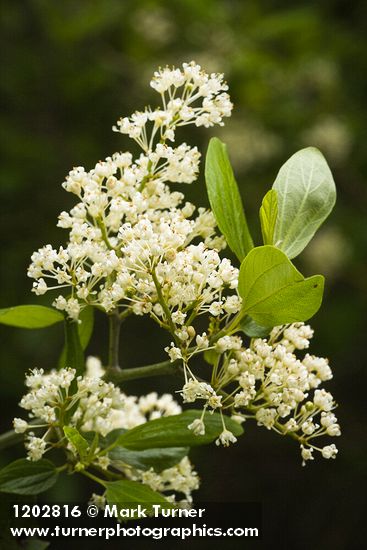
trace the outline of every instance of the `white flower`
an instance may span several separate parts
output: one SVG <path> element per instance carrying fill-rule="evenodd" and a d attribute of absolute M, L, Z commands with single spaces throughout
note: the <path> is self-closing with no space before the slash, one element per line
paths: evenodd
<path fill-rule="evenodd" d="M 170 347 L 165 347 L 165 350 L 168 355 L 169 355 L 171 362 L 173 362 L 177 360 L 182 359 L 182 355 L 181 350 L 177 347 L 175 346 L 173 342 L 172 341 Z"/>
<path fill-rule="evenodd" d="M 17 433 L 24 433 L 29 427 L 28 423 L 22 419 L 18 418 L 14 418 L 13 422 L 14 430 Z"/>
<path fill-rule="evenodd" d="M 245 417 L 240 414 L 233 414 L 232 416 L 231 414 L 231 419 L 239 424 L 241 424 L 245 422 L 246 421 L 246 417 Z"/>
<path fill-rule="evenodd" d="M 208 406 L 214 409 L 222 407 L 222 402 L 221 404 L 222 397 L 215 394 L 212 394 L 207 400 Z"/>
<path fill-rule="evenodd" d="M 237 393 L 236 393 L 234 397 L 234 406 L 235 408 L 244 407 L 248 405 L 250 401 L 250 398 L 247 392 L 241 391 Z"/>
<path fill-rule="evenodd" d="M 261 408 L 259 409 L 258 409 L 255 416 L 256 416 L 257 423 L 260 427 L 260 425 L 264 425 L 267 429 L 271 429 L 274 425 L 277 414 L 277 413 L 276 409 L 272 408 Z"/>
<path fill-rule="evenodd" d="M 238 350 L 240 349 L 242 344 L 242 340 L 240 337 L 236 336 L 223 336 L 217 341 L 215 345 L 215 349 L 220 353 L 223 353 L 224 351 L 233 350 Z"/>
<path fill-rule="evenodd" d="M 238 312 L 241 308 L 241 300 L 239 296 L 235 295 L 230 295 L 232 296 L 228 296 L 224 303 L 223 308 L 227 313 L 233 314 Z"/>
<path fill-rule="evenodd" d="M 152 469 L 143 472 L 138 470 L 132 472 L 128 470 L 126 472 L 128 477 L 139 480 L 148 485 L 155 491 L 167 491 L 172 493 L 172 491 L 183 493 L 190 504 L 192 501 L 191 492 L 199 487 L 199 480 L 197 474 L 193 469 L 188 457 L 184 457 L 176 466 L 166 469 L 159 473 L 156 472 Z"/>
<path fill-rule="evenodd" d="M 320 390 L 316 389 L 318 390 L 315 390 L 314 399 L 314 404 L 322 410 L 325 411 L 330 411 L 333 407 L 334 404 L 332 395 L 328 392 L 327 393 L 324 389 Z"/>
<path fill-rule="evenodd" d="M 111 462 L 108 456 L 106 455 L 102 456 L 99 456 L 97 460 L 97 462 L 98 466 L 104 470 L 107 470 Z"/>
<path fill-rule="evenodd" d="M 304 466 L 306 462 L 307 461 L 314 460 L 313 453 L 313 448 L 307 447 L 307 448 L 302 445 L 300 446 L 301 450 L 301 455 L 303 459 L 302 465 Z"/>
<path fill-rule="evenodd" d="M 317 428 L 317 424 L 316 426 L 311 420 L 306 420 L 308 421 L 303 422 L 301 426 L 302 431 L 307 435 L 310 435 L 314 433 Z"/>
<path fill-rule="evenodd" d="M 284 344 L 293 351 L 293 349 L 301 350 L 309 347 L 309 341 L 313 336 L 314 332 L 309 325 L 305 325 L 304 323 L 294 323 L 285 329 L 283 335 L 283 344 Z"/>
<path fill-rule="evenodd" d="M 34 436 L 30 434 L 27 443 L 26 441 L 26 446 L 28 453 L 28 459 L 32 461 L 37 461 L 41 459 L 46 450 L 47 444 L 43 439 Z"/>
<path fill-rule="evenodd" d="M 223 446 L 227 447 L 232 443 L 236 443 L 237 439 L 232 432 L 227 429 L 223 429 L 223 430 L 219 436 L 215 443 L 218 446 L 222 444 Z"/>
<path fill-rule="evenodd" d="M 335 445 L 333 444 L 329 445 L 322 448 L 322 456 L 327 459 L 331 459 L 329 458 L 335 459 L 338 452 L 338 451 Z"/>
<path fill-rule="evenodd" d="M 326 432 L 329 436 L 333 437 L 342 435 L 341 434 L 341 430 L 339 425 L 337 424 L 333 424 L 329 426 L 328 426 L 326 430 Z"/>
<path fill-rule="evenodd" d="M 53 305 L 55 308 L 60 310 L 63 311 L 65 310 L 67 306 L 67 302 L 65 298 L 64 297 L 60 295 L 54 300 Z"/>
<path fill-rule="evenodd" d="M 269 358 L 273 351 L 271 346 L 263 339 L 255 339 L 253 343 L 253 347 L 256 352 L 257 355 L 263 359 Z"/>
<path fill-rule="evenodd" d="M 188 425 L 188 429 L 192 430 L 195 435 L 204 435 L 205 433 L 205 426 L 204 422 L 200 419 L 195 419 L 193 422 Z"/>
<path fill-rule="evenodd" d="M 294 418 L 292 418 L 288 420 L 284 426 L 286 432 L 292 432 L 297 431 L 299 430 L 299 426 Z"/>
<path fill-rule="evenodd" d="M 201 349 L 205 349 L 209 347 L 209 340 L 207 335 L 204 331 L 201 335 L 197 335 L 196 338 L 196 343 L 198 348 Z"/>
<path fill-rule="evenodd" d="M 174 331 L 176 335 L 181 341 L 181 342 L 185 342 L 189 340 L 189 333 L 186 327 L 182 328 L 184 329 Z"/>
<path fill-rule="evenodd" d="M 94 493 L 93 493 L 89 501 L 89 504 L 93 504 L 99 508 L 100 509 L 104 509 L 106 504 L 106 499 L 104 495 L 98 495 Z"/>
<path fill-rule="evenodd" d="M 91 356 L 89 356 L 86 360 L 86 376 L 92 378 L 101 378 L 105 375 L 105 371 L 99 358 Z"/>
<path fill-rule="evenodd" d="M 227 371 L 231 376 L 235 376 L 239 374 L 240 370 L 239 366 L 238 361 L 232 358 L 229 362 L 227 367 Z"/>
<path fill-rule="evenodd" d="M 213 301 L 208 310 L 210 314 L 214 316 L 219 316 L 222 312 L 222 308 L 223 302 L 221 301 Z"/>
<path fill-rule="evenodd" d="M 321 425 L 327 428 L 328 427 L 336 423 L 337 422 L 337 418 L 334 413 L 330 412 L 322 412 L 321 415 L 320 422 L 321 420 Z"/>
<path fill-rule="evenodd" d="M 320 382 L 330 380 L 332 377 L 332 372 L 327 359 L 313 356 L 306 354 L 302 362 L 307 368 L 310 373 L 314 373 L 316 380 L 316 385 L 319 385 Z"/>
<path fill-rule="evenodd" d="M 184 324 L 186 316 L 186 314 L 178 310 L 178 311 L 173 312 L 171 316 L 173 322 L 180 325 Z"/>
<path fill-rule="evenodd" d="M 33 283 L 32 290 L 37 295 L 42 295 L 46 293 L 48 289 L 47 285 L 44 279 L 42 278 L 41 277 L 38 281 Z"/>
<path fill-rule="evenodd" d="M 214 391 L 210 384 L 204 382 L 200 382 L 197 380 L 191 379 L 185 383 L 183 387 L 181 392 L 183 397 L 184 402 L 193 402 L 199 399 L 203 399 L 208 400 L 214 393 Z"/>
<path fill-rule="evenodd" d="M 29 374 L 26 374 L 26 378 L 25 382 L 26 386 L 30 387 L 31 388 L 35 388 L 39 386 L 43 383 L 44 379 L 44 370 L 42 369 L 34 369 L 29 372 Z"/>
<path fill-rule="evenodd" d="M 284 403 L 282 403 L 278 406 L 277 411 L 278 413 L 281 418 L 285 418 L 290 414 L 292 409 L 291 406 Z"/>

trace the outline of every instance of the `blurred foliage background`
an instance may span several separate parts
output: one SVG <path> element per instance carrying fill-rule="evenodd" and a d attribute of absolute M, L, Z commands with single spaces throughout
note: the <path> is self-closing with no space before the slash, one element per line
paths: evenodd
<path fill-rule="evenodd" d="M 366 478 L 365 406 L 366 362 L 365 324 L 366 316 L 366 181 L 367 3 L 362 0 L 288 1 L 194 0 L 156 1 L 110 0 L 98 1 L 2 0 L 1 33 L 3 63 L 0 87 L 4 108 L 1 115 L 2 161 L 0 165 L 1 251 L 0 307 L 41 301 L 30 294 L 31 282 L 25 275 L 31 252 L 46 243 L 61 244 L 66 235 L 56 227 L 56 216 L 74 201 L 60 186 L 70 168 L 81 164 L 88 168 L 114 151 L 130 148 L 129 139 L 110 131 L 116 119 L 157 100 L 148 84 L 155 67 L 196 59 L 206 70 L 225 72 L 235 108 L 225 127 L 210 131 L 191 129 L 182 136 L 190 143 L 199 145 L 204 155 L 210 135 L 216 135 L 227 142 L 252 228 L 258 237 L 257 211 L 281 164 L 296 150 L 309 145 L 319 146 L 332 168 L 338 188 L 337 208 L 297 263 L 306 275 L 321 272 L 328 277 L 323 308 L 311 322 L 316 331 L 312 352 L 329 356 L 335 375 L 329 386 L 341 406 L 337 412 L 343 430 L 336 462 L 316 461 L 302 470 L 298 449 L 293 442 L 249 425 L 241 442 L 231 449 L 203 449 L 192 454 L 203 479 L 197 499 L 264 502 L 264 528 L 274 541 L 292 548 L 360 548 L 356 528 L 363 506 L 362 486 Z M 21 414 L 16 405 L 22 395 L 24 370 L 35 367 L 53 368 L 62 345 L 62 329 L 58 327 L 32 332 L 0 327 L 2 430 L 9 429 L 12 416 Z M 126 366 L 142 365 L 162 358 L 166 337 L 151 322 L 134 318 L 124 327 L 121 360 Z M 176 380 L 154 380 L 127 384 L 127 391 L 140 393 L 154 389 L 173 392 L 178 389 Z M 70 479 L 49 498 L 82 498 L 87 488 Z M 99 317 L 90 352 L 105 358 L 106 325 Z M 199 182 L 185 189 L 190 199 L 202 204 L 208 204 L 202 173 Z M 20 453 L 20 448 L 2 453 L 1 464 Z M 46 305 L 51 295 L 41 299 Z"/>

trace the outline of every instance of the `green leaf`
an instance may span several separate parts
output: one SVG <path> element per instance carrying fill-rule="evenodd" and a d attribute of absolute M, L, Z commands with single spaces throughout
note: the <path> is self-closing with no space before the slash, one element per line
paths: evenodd
<path fill-rule="evenodd" d="M 317 230 L 331 212 L 336 200 L 336 189 L 332 174 L 325 159 L 318 149 L 310 147 L 296 152 L 281 168 L 273 185 L 278 195 L 278 216 L 274 236 L 274 241 L 279 248 L 286 253 L 289 258 L 294 258 L 304 249 Z"/>
<path fill-rule="evenodd" d="M 78 323 L 78 329 L 80 344 L 84 351 L 88 345 L 93 332 L 94 324 L 94 308 L 91 306 L 86 306 L 81 312 L 79 316 L 80 323 Z M 59 361 L 59 368 L 64 368 L 66 365 L 66 345 L 65 345 L 60 356 Z"/>
<path fill-rule="evenodd" d="M 238 290 L 243 302 L 243 313 L 250 315 L 256 323 L 269 327 L 300 321 L 305 321 L 314 315 L 321 305 L 324 283 L 324 279 L 321 275 L 305 278 L 294 266 L 283 252 L 272 246 L 267 245 L 260 247 L 254 248 L 243 261 L 240 269 Z"/>
<path fill-rule="evenodd" d="M 89 444 L 87 440 L 81 435 L 77 429 L 71 426 L 64 426 L 63 430 L 64 430 L 65 435 L 68 440 L 75 448 L 78 453 L 81 460 L 83 461 L 87 458 L 89 451 Z"/>
<path fill-rule="evenodd" d="M 186 427 L 196 419 L 201 417 L 201 411 L 193 410 L 188 410 L 181 414 L 165 417 L 150 421 L 129 430 L 119 437 L 117 444 L 129 449 L 138 450 L 156 448 L 196 446 L 210 443 L 218 437 L 223 429 L 221 417 L 219 413 L 207 414 L 205 418 L 205 435 L 196 435 Z M 236 436 L 243 434 L 243 429 L 238 423 L 225 416 L 225 423 L 227 428 Z"/>
<path fill-rule="evenodd" d="M 163 496 L 146 485 L 135 481 L 125 480 L 106 482 L 106 498 L 109 505 L 117 505 L 118 509 L 123 509 L 136 508 L 136 504 L 141 504 L 147 511 L 148 514 L 153 510 L 152 505 L 155 504 L 159 504 L 165 508 L 171 508 L 174 506 L 166 500 Z"/>
<path fill-rule="evenodd" d="M 88 306 L 83 308 L 79 316 L 79 320 L 81 321 L 78 325 L 78 329 L 80 341 L 83 350 L 85 350 L 88 345 L 93 332 L 94 324 L 94 309 L 92 306 Z"/>
<path fill-rule="evenodd" d="M 241 321 L 238 328 L 248 336 L 252 338 L 264 338 L 268 336 L 272 328 L 262 326 L 255 322 L 252 318 L 247 315 L 245 315 Z"/>
<path fill-rule="evenodd" d="M 65 325 L 64 323 L 65 331 L 65 366 L 69 368 L 75 368 L 77 376 L 83 373 L 85 368 L 85 362 L 83 350 L 80 339 L 78 326 L 77 322 L 69 318 L 65 318 Z"/>
<path fill-rule="evenodd" d="M 225 144 L 215 137 L 210 140 L 206 158 L 205 173 L 207 190 L 211 208 L 216 219 L 219 228 L 231 249 L 241 261 L 253 247 L 253 242 L 248 227 L 239 190 L 235 179 L 227 152 Z"/>
<path fill-rule="evenodd" d="M 104 449 L 111 446 L 111 445 L 115 444 L 120 435 L 121 435 L 127 431 L 126 429 L 115 429 L 107 434 L 105 437 L 96 432 L 91 431 L 87 432 L 83 432 L 83 437 L 88 443 L 91 448 L 94 444 L 94 442 L 98 437 L 98 447 Z"/>
<path fill-rule="evenodd" d="M 277 219 L 278 211 L 277 193 L 274 189 L 270 189 L 267 193 L 263 199 L 259 214 L 260 218 L 262 235 L 264 244 L 274 245 L 274 232 Z"/>
<path fill-rule="evenodd" d="M 19 459 L 9 464 L 0 471 L 0 491 L 2 492 L 23 495 L 33 495 L 41 493 L 47 490 L 57 482 L 58 473 L 53 463 L 48 460 L 42 459 L 36 462 L 32 462 L 26 459 Z"/>
<path fill-rule="evenodd" d="M 3 309 L 0 309 L 0 323 L 7 325 L 21 328 L 32 329 L 42 328 L 50 326 L 60 322 L 64 320 L 64 316 L 60 312 L 55 309 L 37 305 L 22 305 Z"/>
<path fill-rule="evenodd" d="M 119 462 L 121 462 L 142 470 L 148 470 L 152 467 L 156 472 L 160 472 L 165 469 L 173 467 L 190 452 L 188 447 L 174 447 L 146 449 L 138 451 L 130 450 L 120 446 L 118 446 L 110 451 L 109 456 L 117 468 Z"/>
<path fill-rule="evenodd" d="M 115 467 L 119 468 L 119 463 L 123 463 L 142 470 L 147 470 L 151 468 L 158 472 L 176 465 L 183 457 L 187 455 L 189 451 L 189 447 L 176 447 L 158 448 L 139 450 L 138 451 L 127 449 L 121 446 L 117 445 L 119 437 L 128 430 L 118 429 L 111 431 L 105 438 L 93 432 L 82 433 L 90 448 L 89 454 L 94 444 L 103 449 L 116 445 L 109 451 L 108 455 L 113 462 Z M 98 439 L 96 442 L 96 435 Z"/>

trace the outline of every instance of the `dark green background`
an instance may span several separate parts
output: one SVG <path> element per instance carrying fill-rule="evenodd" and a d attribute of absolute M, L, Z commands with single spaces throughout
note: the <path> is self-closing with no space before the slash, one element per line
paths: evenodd
<path fill-rule="evenodd" d="M 30 294 L 31 282 L 25 275 L 31 252 L 46 243 L 61 244 L 67 233 L 55 227 L 57 213 L 72 206 L 74 198 L 59 187 L 70 168 L 81 164 L 88 168 L 112 152 L 132 147 L 126 137 L 110 131 L 117 118 L 158 99 L 147 83 L 156 66 L 195 60 L 208 70 L 225 72 L 235 109 L 224 128 L 189 130 L 182 137 L 205 152 L 210 135 L 216 135 L 227 142 L 253 231 L 259 236 L 257 212 L 263 194 L 271 185 L 281 164 L 296 150 L 308 145 L 318 146 L 327 158 L 337 182 L 338 200 L 335 211 L 297 263 L 305 274 L 325 273 L 327 282 L 324 304 L 312 323 L 316 331 L 312 352 L 329 356 L 335 375 L 329 386 L 340 406 L 337 412 L 342 428 L 337 461 L 318 460 L 301 469 L 298 447 L 292 442 L 249 424 L 241 443 L 230 449 L 206 449 L 192 453 L 203 479 L 198 498 L 225 501 L 263 501 L 265 526 L 270 540 L 287 548 L 360 548 L 358 525 L 365 499 L 366 463 L 365 421 L 366 297 L 366 172 L 367 4 L 362 1 L 263 1 L 177 0 L 169 2 L 108 0 L 102 1 L 5 0 L 2 4 L 1 40 L 3 57 L 1 89 L 4 108 L 1 117 L 3 159 L 0 165 L 1 251 L 0 307 L 26 303 L 47 303 L 51 296 L 37 298 Z M 22 414 L 16 405 L 23 393 L 23 373 L 31 367 L 53 368 L 63 343 L 61 327 L 32 332 L 0 327 L 1 405 L 1 430 L 9 429 L 12 416 Z M 135 317 L 123 328 L 121 362 L 129 367 L 162 359 L 166 336 L 148 321 Z M 155 380 L 129 384 L 126 390 L 139 393 L 153 389 L 174 391 L 180 388 L 176 380 Z M 87 487 L 69 479 L 50 498 L 82 498 Z M 90 352 L 105 357 L 106 326 L 100 318 Z M 197 183 L 184 189 L 192 200 L 207 204 L 202 173 Z M 1 456 L 1 464 L 13 456 L 10 450 Z"/>

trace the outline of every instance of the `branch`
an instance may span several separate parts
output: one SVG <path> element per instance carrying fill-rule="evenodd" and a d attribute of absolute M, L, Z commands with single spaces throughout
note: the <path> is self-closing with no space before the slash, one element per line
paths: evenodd
<path fill-rule="evenodd" d="M 122 370 L 112 369 L 107 369 L 105 380 L 118 384 L 130 380 L 142 378 L 153 377 L 163 375 L 181 375 L 180 361 L 171 362 L 170 359 L 166 361 L 141 367 L 131 368 Z"/>
<path fill-rule="evenodd" d="M 174 375 L 184 379 L 184 372 L 180 359 L 173 362 L 168 360 L 166 361 L 141 367 L 132 368 L 121 370 L 111 369 L 107 369 L 104 379 L 118 385 L 126 381 L 163 375 Z M 226 399 L 230 397 L 228 393 L 222 390 L 217 390 L 217 393 Z M 196 375 L 196 379 L 201 382 L 207 382 L 207 381 Z"/>

